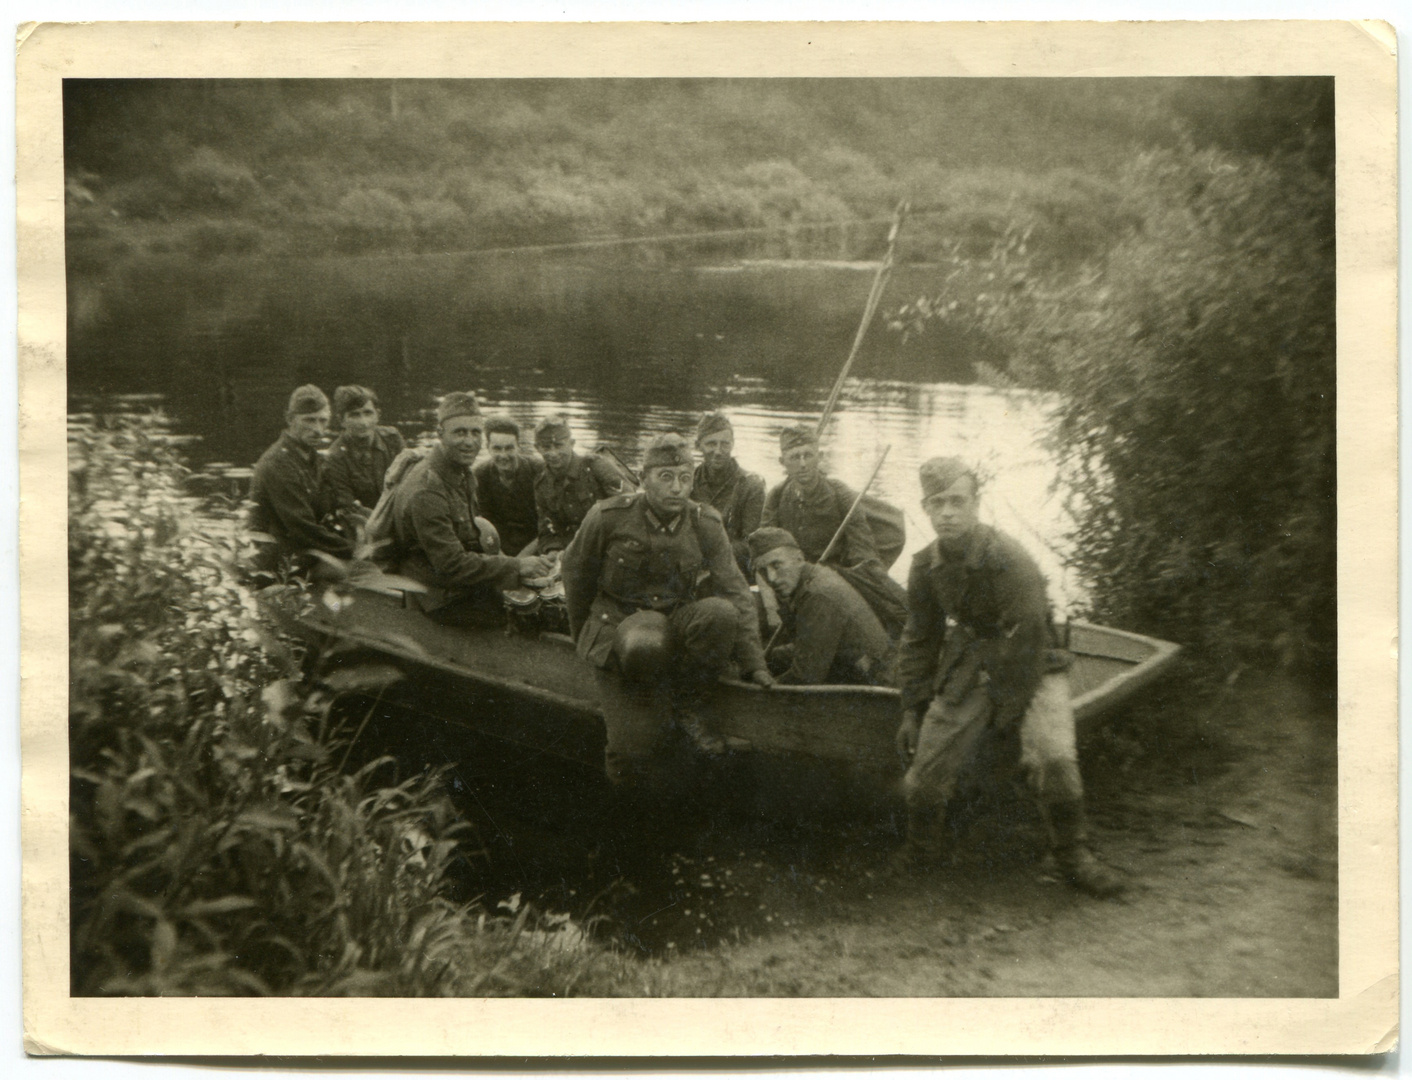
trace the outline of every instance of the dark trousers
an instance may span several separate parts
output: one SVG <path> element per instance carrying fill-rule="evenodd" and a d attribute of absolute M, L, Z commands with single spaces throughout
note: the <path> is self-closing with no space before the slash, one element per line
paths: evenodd
<path fill-rule="evenodd" d="M 699 704 L 728 664 L 739 627 L 739 612 L 723 598 L 710 598 L 681 606 L 669 615 L 645 610 L 629 616 L 617 627 L 613 656 L 607 667 L 598 670 L 597 683 L 607 731 L 605 773 L 614 783 L 645 783 L 670 726 L 673 703 Z"/>

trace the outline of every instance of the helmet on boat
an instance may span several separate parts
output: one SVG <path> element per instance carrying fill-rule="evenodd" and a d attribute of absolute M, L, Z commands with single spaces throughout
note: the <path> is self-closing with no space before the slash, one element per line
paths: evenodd
<path fill-rule="evenodd" d="M 667 669 L 669 657 L 669 627 L 667 615 L 656 611 L 639 611 L 629 616 L 616 627 L 614 648 L 623 677 L 638 682 L 654 680 Z"/>

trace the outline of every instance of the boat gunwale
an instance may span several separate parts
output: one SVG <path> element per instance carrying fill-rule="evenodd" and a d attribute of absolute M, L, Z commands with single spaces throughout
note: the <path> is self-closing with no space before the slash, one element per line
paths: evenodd
<path fill-rule="evenodd" d="M 1120 638 L 1151 649 L 1148 656 L 1071 701 L 1077 719 L 1084 719 L 1097 712 L 1100 706 L 1116 705 L 1163 672 L 1181 649 L 1177 644 L 1143 634 L 1073 619 L 1069 625 L 1101 635 Z M 514 693 L 530 696 L 544 703 L 582 713 L 602 716 L 598 703 L 538 687 L 527 680 L 512 680 L 476 671 L 463 664 L 413 652 L 387 640 L 347 628 L 314 625 L 321 634 L 346 636 L 363 646 L 391 653 L 411 663 L 427 665 L 452 676 L 470 679 Z M 735 678 L 721 677 L 720 684 L 735 690 L 817 698 L 880 697 L 900 699 L 900 691 L 892 687 L 833 684 L 761 686 Z M 572 639 L 561 633 L 541 632 L 534 640 L 572 648 Z M 1076 654 L 1122 660 L 1088 649 Z M 365 590 L 392 599 L 388 590 Z M 300 616 L 299 622 L 309 622 L 307 616 Z"/>

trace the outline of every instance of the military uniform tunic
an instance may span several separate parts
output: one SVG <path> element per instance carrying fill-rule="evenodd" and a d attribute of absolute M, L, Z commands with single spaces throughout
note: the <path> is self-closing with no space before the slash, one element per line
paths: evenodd
<path fill-rule="evenodd" d="M 790 478 L 770 490 L 765 502 L 761 523 L 789 530 L 809 562 L 817 563 L 854 503 L 858 494 L 841 481 L 821 475 L 809 489 Z M 878 554 L 869 525 L 861 507 L 851 517 L 829 556 L 828 564 L 836 570 L 859 592 L 893 638 L 899 635 L 906 619 L 906 597 L 902 586 L 890 577 Z"/>
<path fill-rule="evenodd" d="M 856 683 L 892 685 L 894 646 L 876 615 L 858 592 L 829 566 L 805 564 L 794 592 L 782 608 L 791 641 L 780 650 L 790 661 L 778 680 L 787 684 Z"/>
<path fill-rule="evenodd" d="M 747 575 L 750 571 L 749 549 L 744 538 L 760 526 L 765 500 L 765 481 L 758 475 L 743 469 L 732 457 L 725 468 L 723 476 L 714 481 L 709 478 L 705 464 L 698 465 L 694 472 L 692 496 L 694 500 L 714 507 L 720 514 L 738 564 Z"/>
<path fill-rule="evenodd" d="M 671 522 L 663 522 L 653 513 L 643 492 L 606 499 L 590 509 L 563 558 L 563 578 L 571 627 L 580 654 L 601 668 L 609 662 L 617 625 L 635 611 L 654 610 L 670 615 L 693 604 L 699 592 L 698 582 L 704 572 L 711 584 L 708 595 L 728 601 L 738 614 L 734 651 L 746 672 L 765 668 L 755 606 L 747 584 L 734 559 L 721 519 L 714 509 L 692 502 Z"/>
<path fill-rule="evenodd" d="M 320 522 L 332 509 L 325 482 L 325 465 L 318 452 L 307 448 L 286 433 L 260 457 L 254 467 L 250 490 L 253 506 L 250 516 L 250 527 L 275 537 L 282 551 L 292 554 L 314 549 L 343 558 L 351 558 L 352 542 Z"/>
<path fill-rule="evenodd" d="M 512 556 L 484 554 L 474 519 L 478 511 L 475 480 L 470 470 L 453 461 L 442 446 L 435 447 L 425 459 L 414 465 L 393 492 L 394 533 L 400 559 L 399 572 L 430 587 L 429 593 L 417 597 L 423 611 L 432 614 L 464 600 L 492 615 L 499 613 L 498 590 L 515 587 L 519 583 L 518 563 Z"/>
<path fill-rule="evenodd" d="M 537 536 L 538 516 L 536 511 L 535 484 L 544 467 L 542 463 L 532 458 L 520 456 L 510 482 L 506 483 L 492 459 L 482 462 L 473 468 L 481 513 L 495 525 L 500 535 L 502 550 L 509 554 L 517 554 Z"/>
<path fill-rule="evenodd" d="M 761 524 L 775 526 L 789 531 L 809 562 L 818 562 L 858 494 L 838 479 L 820 475 L 812 486 L 807 488 L 791 478 L 771 489 L 764 503 Z M 829 558 L 831 564 L 853 566 L 869 561 L 881 562 L 865 517 L 860 511 L 853 515 Z"/>
<path fill-rule="evenodd" d="M 350 510 L 356 502 L 369 511 L 374 508 L 382 494 L 385 474 L 394 459 L 405 447 L 405 440 L 394 427 L 378 426 L 367 443 L 361 443 L 350 438 L 347 433 L 341 434 L 328 451 L 326 462 L 326 482 L 334 510 Z"/>
<path fill-rule="evenodd" d="M 566 548 L 590 509 L 596 502 L 622 492 L 624 487 L 622 479 L 608 464 L 592 456 L 586 458 L 574 453 L 564 471 L 556 474 L 546 468 L 535 481 L 534 490 L 541 554 L 548 554 Z"/>
<path fill-rule="evenodd" d="M 1078 805 L 1082 791 L 1065 668 L 1069 658 L 1055 640 L 1043 577 L 1034 561 L 1015 540 L 987 526 L 977 524 L 959 552 L 947 552 L 936 540 L 914 556 L 908 583 L 908 621 L 899 649 L 898 677 L 904 711 L 924 711 L 915 755 L 902 784 L 909 806 L 943 806 L 953 793 L 959 774 L 988 733 L 996 739 L 1017 731 L 1020 763 L 1033 790 L 1045 805 Z M 1066 843 L 1082 839 L 1082 825 L 1075 822 Z"/>

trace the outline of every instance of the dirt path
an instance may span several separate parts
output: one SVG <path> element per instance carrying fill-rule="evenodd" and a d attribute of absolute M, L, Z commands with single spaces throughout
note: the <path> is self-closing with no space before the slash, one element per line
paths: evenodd
<path fill-rule="evenodd" d="M 622 954 L 611 963 L 588 965 L 574 992 L 592 995 L 1324 996 L 1337 994 L 1337 881 L 1335 727 L 1332 706 L 1320 706 L 1287 680 L 1252 676 L 1212 705 L 1197 709 L 1176 684 L 1107 723 L 1081 747 L 1095 847 L 1132 882 L 1123 899 L 1100 901 L 1075 893 L 1045 873 L 1039 861 L 1042 832 L 1027 798 L 999 798 L 959 815 L 955 865 L 924 880 L 888 881 L 882 869 L 900 840 L 898 815 L 845 808 L 826 784 L 804 808 L 790 783 L 725 790 L 723 777 L 708 777 L 678 815 L 654 814 L 629 819 L 626 847 L 604 843 L 613 830 L 600 779 L 575 778 L 547 758 L 499 762 L 444 733 L 419 749 L 423 760 L 460 760 L 451 782 L 487 847 L 489 859 L 467 863 L 465 896 L 489 903 L 518 892 L 538 908 L 588 921 Z M 770 802 L 774 787 L 791 789 L 787 808 Z"/>
<path fill-rule="evenodd" d="M 681 995 L 1316 996 L 1337 995 L 1336 781 L 1333 720 L 1287 682 L 1268 680 L 1233 693 L 1222 715 L 1206 717 L 1207 731 L 1171 732 L 1140 745 L 1141 717 L 1128 717 L 1085 748 L 1093 832 L 1104 859 L 1130 876 L 1131 892 L 1119 901 L 1098 901 L 1076 894 L 1037 869 L 1023 840 L 982 817 L 972 826 L 956 865 L 922 882 L 885 883 L 872 845 L 844 851 L 828 865 L 801 868 L 739 853 L 676 859 L 674 910 L 715 925 L 736 912 L 748 930 L 712 949 L 689 948 L 689 939 L 667 950 L 672 959 L 653 965 L 653 991 Z"/>

